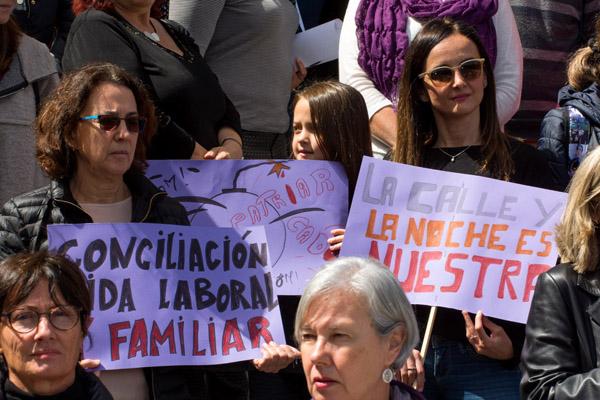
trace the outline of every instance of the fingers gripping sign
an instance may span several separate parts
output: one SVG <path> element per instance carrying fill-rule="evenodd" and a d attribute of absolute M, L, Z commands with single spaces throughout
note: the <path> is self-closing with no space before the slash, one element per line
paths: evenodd
<path fill-rule="evenodd" d="M 494 323 L 483 315 L 482 311 L 478 311 L 473 322 L 468 312 L 463 310 L 462 313 L 465 321 L 466 337 L 477 353 L 493 359 L 502 360 L 506 360 L 513 357 L 513 347 L 510 339 L 502 327 Z"/>
<path fill-rule="evenodd" d="M 424 387 L 425 379 L 425 374 L 424 363 L 419 351 L 417 349 L 413 349 L 407 360 L 397 373 L 397 379 L 406 384 L 415 387 L 417 390 L 422 391 Z"/>

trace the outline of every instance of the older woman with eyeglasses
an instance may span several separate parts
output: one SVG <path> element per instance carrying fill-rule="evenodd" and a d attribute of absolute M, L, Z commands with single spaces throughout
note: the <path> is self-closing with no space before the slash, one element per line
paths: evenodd
<path fill-rule="evenodd" d="M 91 310 L 91 299 L 84 276 L 75 263 L 62 256 L 53 255 L 41 251 L 33 253 L 23 253 L 9 257 L 0 264 L 0 355 L 0 400 L 20 400 L 50 398 L 57 400 L 76 399 L 108 400 L 113 398 L 94 374 L 85 372 L 78 364 Z"/>
<path fill-rule="evenodd" d="M 452 172 L 478 175 L 532 186 L 552 188 L 552 181 L 548 166 L 542 154 L 532 147 L 513 139 L 501 132 L 497 114 L 494 77 L 488 55 L 475 30 L 462 22 L 444 18 L 426 23 L 408 48 L 399 93 L 397 138 L 392 157 L 396 162 Z M 520 324 L 489 319 L 480 312 L 473 316 L 468 313 L 449 309 L 439 309 L 434 327 L 431 348 L 427 355 L 424 371 L 416 350 L 402 369 L 401 376 L 405 382 L 411 384 L 416 380 L 419 387 L 425 387 L 425 397 L 429 399 L 497 398 L 519 399 L 518 385 L 520 376 L 517 366 L 524 337 L 524 327 Z M 417 306 L 417 318 L 424 327 L 430 307 Z"/>
<path fill-rule="evenodd" d="M 0 212 L 0 259 L 24 250 L 39 250 L 47 247 L 47 225 L 60 223 L 110 223 L 141 222 L 189 225 L 184 207 L 158 189 L 142 174 L 145 168 L 145 151 L 156 128 L 156 120 L 153 106 L 146 91 L 140 82 L 119 67 L 109 64 L 98 64 L 85 67 L 66 76 L 56 91 L 44 105 L 37 120 L 37 156 L 39 164 L 52 180 L 50 185 L 12 199 L 6 203 Z M 153 389 L 155 398 L 160 398 L 163 383 L 169 387 L 169 399 L 184 399 L 189 398 L 182 373 L 170 372 L 170 368 L 151 368 L 146 375 L 139 369 L 104 372 L 101 377 L 113 394 L 122 393 L 129 398 L 143 399 L 149 397 Z"/>

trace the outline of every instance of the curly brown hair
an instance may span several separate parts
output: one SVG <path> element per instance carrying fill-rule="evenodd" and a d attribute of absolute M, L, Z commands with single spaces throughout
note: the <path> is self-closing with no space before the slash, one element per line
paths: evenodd
<path fill-rule="evenodd" d="M 36 141 L 37 159 L 43 171 L 51 178 L 55 180 L 71 178 L 76 170 L 75 141 L 80 115 L 85 106 L 92 91 L 102 83 L 112 83 L 126 87 L 131 90 L 135 98 L 139 115 L 145 118 L 146 122 L 143 134 L 139 133 L 133 162 L 129 171 L 143 173 L 147 167 L 146 158 L 146 152 L 157 125 L 154 106 L 147 91 L 141 82 L 121 68 L 109 63 L 87 65 L 65 76 L 56 90 L 44 103 L 36 120 Z"/>

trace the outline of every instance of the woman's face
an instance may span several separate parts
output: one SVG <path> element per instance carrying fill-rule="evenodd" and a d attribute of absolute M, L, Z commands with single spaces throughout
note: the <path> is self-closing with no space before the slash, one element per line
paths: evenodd
<path fill-rule="evenodd" d="M 317 136 L 315 132 L 311 117 L 310 109 L 308 101 L 301 97 L 294 108 L 293 121 L 293 129 L 292 148 L 293 158 L 297 160 L 325 160 L 324 155 L 318 143 Z"/>
<path fill-rule="evenodd" d="M 0 0 L 0 25 L 3 24 L 7 23 L 10 17 L 10 16 L 16 5 L 16 0 Z"/>
<path fill-rule="evenodd" d="M 54 394 L 66 389 L 74 382 L 76 365 L 79 359 L 83 338 L 82 328 L 79 321 L 73 328 L 66 331 L 59 330 L 49 323 L 47 317 L 41 317 L 37 328 L 27 333 L 17 333 L 9 326 L 5 317 L 0 324 L 0 350 L 6 361 L 9 373 L 9 379 L 19 388 L 33 394 Z M 67 305 L 60 293 L 57 298 L 61 304 L 55 304 L 50 295 L 47 280 L 39 281 L 35 288 L 24 301 L 11 309 L 2 310 L 6 313 L 19 309 L 28 309 L 40 312 L 46 312 L 50 309 L 59 305 Z"/>
<path fill-rule="evenodd" d="M 75 140 L 75 146 L 77 162 L 77 173 L 85 173 L 85 176 L 112 177 L 121 178 L 130 167 L 134 159 L 135 151 L 139 133 L 130 130 L 124 120 L 120 121 L 118 126 L 108 131 L 102 128 L 98 120 L 92 119 L 79 122 Z M 137 105 L 132 91 L 126 87 L 112 83 L 101 83 L 92 91 L 80 117 L 100 115 L 109 115 L 121 118 L 128 117 L 138 117 Z"/>
<path fill-rule="evenodd" d="M 388 399 L 389 384 L 383 383 L 382 372 L 391 365 L 399 354 L 404 337 L 397 335 L 379 336 L 373 327 L 364 298 L 344 290 L 337 290 L 321 296 L 312 301 L 300 328 L 300 349 L 309 392 L 315 400 L 360 400 L 369 399 L 373 400 Z"/>
<path fill-rule="evenodd" d="M 469 116 L 479 116 L 479 107 L 482 101 L 487 81 L 483 67 L 481 73 L 476 79 L 467 79 L 456 69 L 452 80 L 445 85 L 435 85 L 427 75 L 422 79 L 425 90 L 425 100 L 430 102 L 434 115 L 447 119 Z M 455 67 L 467 60 L 482 58 L 475 44 L 468 38 L 460 34 L 453 34 L 440 42 L 431 50 L 427 58 L 424 72 L 430 71 L 441 66 Z"/>

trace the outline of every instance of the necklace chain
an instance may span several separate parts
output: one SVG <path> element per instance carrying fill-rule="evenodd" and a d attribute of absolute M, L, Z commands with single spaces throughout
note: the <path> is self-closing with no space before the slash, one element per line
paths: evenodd
<path fill-rule="evenodd" d="M 150 39 L 155 42 L 160 42 L 160 38 L 156 29 L 153 24 L 152 20 L 150 20 L 150 24 L 153 30 L 153 32 L 149 32 L 143 31 L 144 35 Z"/>
<path fill-rule="evenodd" d="M 438 148 L 439 152 L 440 151 L 447 156 L 450 157 L 450 162 L 455 162 L 455 159 L 460 156 L 464 153 L 470 148 L 473 146 L 471 145 L 469 145 L 462 150 L 456 154 L 454 154 L 454 155 L 447 152 L 441 148 Z"/>

